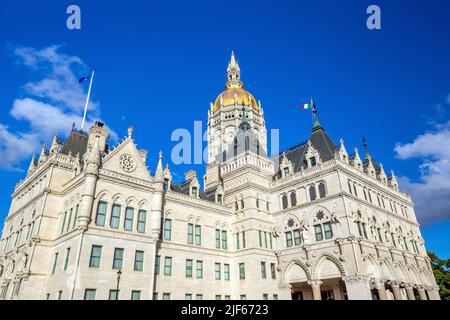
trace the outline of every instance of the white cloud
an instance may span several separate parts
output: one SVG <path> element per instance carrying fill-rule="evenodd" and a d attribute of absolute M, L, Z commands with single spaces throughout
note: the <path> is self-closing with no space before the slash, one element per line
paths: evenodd
<path fill-rule="evenodd" d="M 14 53 L 18 60 L 19 64 L 31 70 L 40 76 L 40 80 L 26 83 L 23 88 L 23 94 L 24 98 L 16 99 L 9 114 L 16 120 L 27 124 L 28 129 L 18 132 L 12 131 L 8 125 L 0 123 L 0 169 L 19 170 L 21 166 L 21 160 L 30 159 L 33 152 L 38 153 L 43 143 L 49 143 L 55 131 L 64 138 L 70 131 L 73 123 L 80 125 L 85 101 L 85 93 L 82 85 L 78 84 L 78 78 L 90 71 L 80 58 L 60 53 L 60 46 L 51 46 L 40 50 L 28 47 L 16 47 Z M 100 112 L 99 103 L 91 100 L 89 104 L 89 109 L 87 122 L 88 126 L 93 118 L 98 119 Z M 113 140 L 117 135 L 112 131 Z"/>
<path fill-rule="evenodd" d="M 432 131 L 422 134 L 416 137 L 413 142 L 404 145 L 398 144 L 394 149 L 398 158 L 405 160 L 413 158 L 417 158 L 421 159 L 422 163 L 419 167 L 420 173 L 420 178 L 419 182 L 413 182 L 406 177 L 399 178 L 399 182 L 402 188 L 411 195 L 415 203 L 415 207 L 416 213 L 421 223 L 429 225 L 440 220 L 446 220 L 450 219 L 450 121 L 435 126 Z"/>

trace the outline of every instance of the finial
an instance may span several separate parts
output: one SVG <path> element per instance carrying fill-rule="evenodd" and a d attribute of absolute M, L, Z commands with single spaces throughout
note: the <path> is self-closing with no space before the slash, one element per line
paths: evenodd
<path fill-rule="evenodd" d="M 311 96 L 310 101 L 313 113 L 314 122 L 313 129 L 316 128 L 320 127 L 320 125 L 317 114 L 317 109 L 313 101 L 312 97 Z"/>
<path fill-rule="evenodd" d="M 370 154 L 369 153 L 367 145 L 367 141 L 364 135 L 362 138 L 363 145 L 365 150 L 365 155 L 366 153 L 365 157 L 366 159 L 371 158 Z"/>
<path fill-rule="evenodd" d="M 72 132 L 75 131 L 75 122 L 73 122 L 72 127 Z"/>
<path fill-rule="evenodd" d="M 135 129 L 131 126 L 129 126 L 127 131 L 128 133 L 128 137 L 131 138 L 132 134 L 134 130 Z"/>
<path fill-rule="evenodd" d="M 162 159 L 163 154 L 162 150 L 160 150 L 158 156 L 159 159 Z"/>

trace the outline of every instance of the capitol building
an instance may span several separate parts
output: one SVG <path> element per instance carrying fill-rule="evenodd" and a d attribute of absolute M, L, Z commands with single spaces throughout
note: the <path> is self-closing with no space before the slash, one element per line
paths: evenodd
<path fill-rule="evenodd" d="M 25 178 L 18 182 L 13 192 L 9 214 L 5 220 L 0 245 L 0 299 L 101 300 L 191 300 L 346 300 L 440 300 L 430 263 L 410 196 L 400 191 L 396 176 L 373 158 L 366 145 L 359 151 L 329 137 L 314 111 L 315 119 L 307 142 L 268 157 L 266 125 L 262 106 L 244 87 L 239 66 L 233 53 L 227 68 L 227 81 L 223 90 L 208 109 L 207 161 L 205 174 L 202 178 L 193 170 L 186 171 L 182 183 L 173 182 L 171 171 L 162 154 L 152 153 L 155 163 L 147 161 L 147 150 L 137 148 L 138 134 L 130 127 L 126 136 L 113 148 L 109 146 L 109 132 L 99 120 L 87 132 L 75 129 L 62 141 L 55 133 L 50 148 L 43 147 L 38 158 L 33 156 Z"/>

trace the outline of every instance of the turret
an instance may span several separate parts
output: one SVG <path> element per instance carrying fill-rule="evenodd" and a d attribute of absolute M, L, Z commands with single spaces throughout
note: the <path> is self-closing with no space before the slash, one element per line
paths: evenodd
<path fill-rule="evenodd" d="M 42 147 L 38 162 L 38 164 L 40 164 L 44 162 L 47 158 L 46 153 L 46 146 L 45 143 Z"/>
<path fill-rule="evenodd" d="M 355 146 L 354 153 L 355 151 L 355 155 L 353 159 L 353 167 L 354 167 L 358 170 L 362 172 L 363 170 L 363 168 L 360 156 L 359 155 L 358 149 Z"/>
<path fill-rule="evenodd" d="M 28 168 L 27 175 L 31 174 L 35 169 L 36 167 L 36 162 L 35 155 L 33 152 L 32 158 L 30 164 Z"/>

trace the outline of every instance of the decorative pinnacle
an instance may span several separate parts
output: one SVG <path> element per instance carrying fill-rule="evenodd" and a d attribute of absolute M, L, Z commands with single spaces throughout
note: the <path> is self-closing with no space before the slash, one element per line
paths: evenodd
<path fill-rule="evenodd" d="M 127 134 L 128 132 L 128 137 L 130 137 L 130 139 L 134 130 L 134 129 L 131 125 L 129 128 L 128 126 Z"/>

